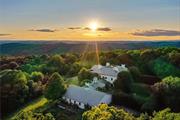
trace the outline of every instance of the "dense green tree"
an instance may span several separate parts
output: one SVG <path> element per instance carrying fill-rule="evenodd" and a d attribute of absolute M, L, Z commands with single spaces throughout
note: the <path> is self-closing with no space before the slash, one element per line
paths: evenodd
<path fill-rule="evenodd" d="M 14 70 L 6 69 L 8 70 L 4 70 L 0 72 L 0 85 L 8 84 L 15 85 L 15 84 L 24 85 L 27 83 L 27 79 L 25 73 L 20 70 Z"/>
<path fill-rule="evenodd" d="M 44 88 L 44 87 L 41 82 L 34 82 L 33 80 L 29 80 L 27 84 L 29 88 L 29 96 L 28 94 L 29 98 L 35 98 L 41 95 L 42 95 Z"/>
<path fill-rule="evenodd" d="M 83 68 L 79 71 L 78 76 L 78 80 L 81 81 L 85 80 L 86 79 L 90 79 L 90 81 L 93 77 L 93 73 L 91 73 L 88 69 L 84 68 Z"/>
<path fill-rule="evenodd" d="M 168 58 L 171 63 L 178 66 L 179 68 L 180 66 L 180 52 L 174 51 L 172 51 L 172 52 L 168 54 Z"/>
<path fill-rule="evenodd" d="M 65 87 L 63 79 L 57 72 L 55 73 L 53 73 L 51 77 L 47 86 L 46 87 L 44 94 L 46 98 L 51 99 L 57 99 L 61 97 L 62 97 L 62 96 L 65 92 Z"/>
<path fill-rule="evenodd" d="M 116 92 L 115 90 L 112 96 L 112 103 L 116 105 L 122 105 L 138 110 L 140 108 L 141 104 L 140 105 L 139 101 L 136 100 L 133 95 L 120 91 L 116 90 Z"/>
<path fill-rule="evenodd" d="M 26 72 L 30 74 L 35 71 L 40 71 L 41 65 L 40 64 L 36 65 L 33 65 L 29 63 L 25 64 L 20 67 L 21 70 Z"/>
<path fill-rule="evenodd" d="M 83 113 L 82 118 L 82 120 L 136 120 L 134 116 L 126 112 L 122 109 L 116 109 L 118 108 L 111 106 L 110 108 L 109 106 L 105 104 L 102 104 L 96 107 L 91 108 L 93 109 L 87 111 Z"/>
<path fill-rule="evenodd" d="M 128 66 L 132 66 L 134 63 L 131 56 L 129 54 L 125 53 L 119 55 L 115 58 L 113 59 L 117 60 L 117 63 L 113 63 L 116 64 L 126 64 Z"/>
<path fill-rule="evenodd" d="M 102 54 L 101 54 L 100 58 L 100 62 L 103 66 L 104 65 L 108 62 L 112 64 L 117 64 L 118 63 L 118 59 L 114 59 L 119 55 L 114 51 L 108 51 L 110 52 L 106 52 Z M 92 59 L 91 57 L 90 59 Z"/>
<path fill-rule="evenodd" d="M 161 111 L 157 112 L 155 112 L 152 118 L 152 120 L 180 120 L 180 113 L 176 113 L 170 112 L 172 111 L 168 108 Z"/>
<path fill-rule="evenodd" d="M 42 58 L 41 56 L 32 56 L 27 60 L 26 60 L 25 64 L 21 65 L 20 68 L 21 70 L 26 72 L 30 74 L 35 71 L 42 71 L 42 68 L 45 63 L 46 65 L 47 60 Z"/>
<path fill-rule="evenodd" d="M 133 66 L 132 66 L 128 68 L 130 69 L 129 70 L 134 80 L 138 82 L 139 80 L 140 78 L 141 80 L 140 76 L 141 78 L 141 73 L 137 67 Z"/>
<path fill-rule="evenodd" d="M 180 52 L 180 48 L 174 47 L 160 47 L 156 49 L 155 48 L 155 52 L 156 52 L 161 55 L 166 55 L 174 51 L 175 52 Z"/>
<path fill-rule="evenodd" d="M 13 61 L 9 63 L 9 68 L 12 69 L 16 69 L 20 66 L 15 62 Z"/>
<path fill-rule="evenodd" d="M 64 62 L 64 59 L 59 55 L 55 55 L 51 57 L 50 58 L 46 66 L 46 72 L 50 73 L 50 74 L 55 72 L 59 72 L 60 74 L 65 75 L 68 69 L 67 70 L 67 66 Z"/>
<path fill-rule="evenodd" d="M 131 87 L 133 80 L 131 75 L 129 71 L 123 71 L 119 73 L 117 79 L 114 83 L 114 85 L 115 89 L 119 89 L 123 91 L 128 93 L 131 92 Z"/>
<path fill-rule="evenodd" d="M 44 75 L 40 72 L 35 72 L 37 71 L 31 73 L 31 79 L 35 81 L 35 82 L 40 81 L 42 81 L 44 79 Z"/>
<path fill-rule="evenodd" d="M 10 112 L 16 109 L 27 101 L 27 100 L 29 93 L 29 87 L 25 84 L 27 84 L 27 79 L 24 73 L 20 70 L 4 70 L 0 72 L 0 88 L 1 96 L 0 94 L 1 104 L 1 110 L 2 108 L 1 114 L 4 115 L 5 115 Z"/>
<path fill-rule="evenodd" d="M 156 50 L 150 49 L 146 49 L 142 51 L 140 55 L 141 59 L 146 62 L 156 58 L 159 56 L 158 52 L 154 51 Z"/>
<path fill-rule="evenodd" d="M 161 108 L 169 107 L 173 110 L 176 111 L 180 111 L 180 107 L 179 109 L 180 103 L 180 78 L 178 77 L 174 77 L 170 76 L 165 78 L 161 81 L 163 82 L 156 83 L 153 87 L 153 93 L 156 98 L 156 99 L 158 102 L 157 104 L 161 106 L 159 106 L 160 108 L 163 107 Z"/>
<path fill-rule="evenodd" d="M 122 109 L 119 109 L 115 107 L 106 105 L 107 104 L 102 104 L 96 107 L 91 108 L 93 109 L 87 111 L 83 113 L 82 118 L 82 120 L 179 120 L 180 118 L 180 113 L 176 113 L 170 112 L 172 111 L 168 108 L 167 108 L 163 110 L 158 112 L 154 112 L 153 116 L 148 115 L 147 113 L 143 114 L 142 114 L 138 117 L 136 117 L 131 114 L 127 112 Z"/>
<path fill-rule="evenodd" d="M 73 54 L 66 54 L 64 58 L 65 59 L 65 63 L 70 64 L 72 64 L 77 61 L 78 58 L 76 58 L 78 57 Z"/>
<path fill-rule="evenodd" d="M 68 76 L 72 77 L 76 75 L 78 75 L 79 72 L 82 67 L 83 66 L 79 63 L 76 62 L 71 65 L 68 66 L 70 67 L 68 72 L 67 73 Z"/>
<path fill-rule="evenodd" d="M 153 60 L 150 64 L 149 66 L 153 73 L 157 75 L 158 77 L 163 78 L 171 75 L 172 76 L 179 76 L 180 78 L 180 72 L 179 72 L 180 70 L 171 64 L 165 61 L 166 60 L 159 59 L 155 59 L 157 60 Z"/>
<path fill-rule="evenodd" d="M 144 111 L 149 112 L 147 113 L 152 113 L 154 110 L 158 110 L 158 106 L 157 101 L 154 95 L 151 95 L 147 100 L 141 107 L 141 110 Z"/>
<path fill-rule="evenodd" d="M 61 67 L 63 65 L 64 61 L 64 59 L 59 55 L 55 55 L 51 57 L 48 64 L 50 65 L 57 66 Z"/>

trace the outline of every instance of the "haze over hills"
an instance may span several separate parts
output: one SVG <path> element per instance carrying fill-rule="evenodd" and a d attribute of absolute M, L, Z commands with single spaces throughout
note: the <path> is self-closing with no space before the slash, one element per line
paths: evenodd
<path fill-rule="evenodd" d="M 93 41 L 10 41 L 4 40 L 6 41 L 0 41 L 0 54 L 3 55 L 30 55 L 49 54 L 63 53 L 70 52 L 82 52 L 86 50 L 89 51 L 94 51 L 95 49 L 95 42 Z M 180 47 L 180 40 L 176 41 L 98 41 L 98 47 L 100 51 L 104 51 L 118 49 L 137 49 L 152 48 L 169 46 L 172 47 Z"/>

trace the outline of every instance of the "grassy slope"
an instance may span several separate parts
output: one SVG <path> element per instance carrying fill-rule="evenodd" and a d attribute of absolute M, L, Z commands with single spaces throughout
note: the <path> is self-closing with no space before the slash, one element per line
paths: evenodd
<path fill-rule="evenodd" d="M 16 111 L 18 112 L 13 113 L 13 114 L 6 118 L 6 120 L 12 119 L 18 115 L 18 113 L 22 112 L 22 111 L 26 112 L 27 111 L 31 111 L 36 109 L 46 104 L 48 101 L 46 98 L 42 97 L 39 98 L 29 103 L 20 109 Z"/>

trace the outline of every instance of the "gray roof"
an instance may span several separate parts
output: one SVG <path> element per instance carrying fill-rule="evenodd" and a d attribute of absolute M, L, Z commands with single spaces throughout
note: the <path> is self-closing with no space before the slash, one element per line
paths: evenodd
<path fill-rule="evenodd" d="M 106 75 L 110 76 L 117 77 L 117 76 L 119 72 L 113 69 L 113 67 L 109 66 L 108 66 L 95 65 L 91 68 L 91 72 L 99 74 Z"/>
<path fill-rule="evenodd" d="M 107 95 L 110 95 L 108 94 L 94 90 L 82 87 L 71 85 L 67 90 L 64 96 L 65 97 L 79 102 L 90 105 L 91 106 L 95 106 L 99 104 L 100 104 L 101 100 Z"/>

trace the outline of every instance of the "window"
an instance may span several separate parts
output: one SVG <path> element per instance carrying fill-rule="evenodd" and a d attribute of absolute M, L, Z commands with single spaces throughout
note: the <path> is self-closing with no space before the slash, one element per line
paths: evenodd
<path fill-rule="evenodd" d="M 72 101 L 70 102 L 74 104 L 74 100 L 70 100 Z"/>
<path fill-rule="evenodd" d="M 114 78 L 111 78 L 111 82 L 113 79 Z"/>

